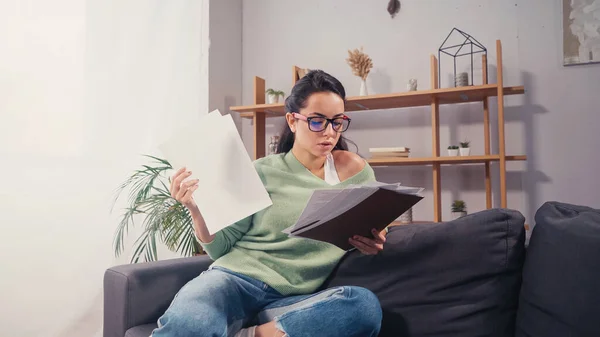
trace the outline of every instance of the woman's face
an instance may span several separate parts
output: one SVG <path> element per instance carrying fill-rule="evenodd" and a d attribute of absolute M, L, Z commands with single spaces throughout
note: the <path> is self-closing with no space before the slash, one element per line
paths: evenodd
<path fill-rule="evenodd" d="M 336 129 L 342 131 L 347 127 L 348 121 L 343 118 L 347 118 L 344 114 L 344 102 L 341 97 L 336 94 L 329 92 L 319 92 L 309 96 L 306 103 L 306 107 L 297 112 L 299 116 L 289 112 L 286 116 L 288 124 L 295 135 L 294 146 L 308 152 L 316 157 L 320 157 L 325 156 L 333 150 L 341 135 Z M 335 119 L 334 123 L 325 119 Z"/>

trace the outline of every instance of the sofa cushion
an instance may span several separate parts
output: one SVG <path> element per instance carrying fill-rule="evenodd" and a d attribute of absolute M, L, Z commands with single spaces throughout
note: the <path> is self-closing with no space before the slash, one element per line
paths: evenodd
<path fill-rule="evenodd" d="M 156 323 L 152 323 L 150 324 L 141 325 L 134 327 L 133 327 L 127 330 L 125 336 L 123 337 L 149 337 L 151 334 L 153 330 L 157 328 L 157 324 Z"/>
<path fill-rule="evenodd" d="M 517 319 L 517 336 L 526 337 L 600 336 L 600 321 L 597 316 L 600 305 L 600 210 L 588 207 L 556 202 L 547 202 L 536 212 L 535 219 L 536 223 L 529 243 L 525 265 L 523 271 L 523 282 Z"/>
<path fill-rule="evenodd" d="M 524 217 L 518 212 L 505 209 L 493 209 L 475 213 L 453 221 L 442 223 L 403 225 L 390 228 L 383 251 L 373 256 L 366 256 L 357 251 L 349 253 L 345 256 L 324 286 L 354 285 L 368 288 L 378 296 L 384 313 L 381 336 L 514 336 L 514 327 L 525 247 Z"/>

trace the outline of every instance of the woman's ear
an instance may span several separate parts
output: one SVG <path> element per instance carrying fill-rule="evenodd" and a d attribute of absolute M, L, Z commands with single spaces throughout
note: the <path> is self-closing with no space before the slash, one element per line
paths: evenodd
<path fill-rule="evenodd" d="M 288 112 L 287 114 L 286 112 L 286 121 L 292 133 L 295 133 L 296 129 L 296 120 L 293 115 L 293 114 Z"/>

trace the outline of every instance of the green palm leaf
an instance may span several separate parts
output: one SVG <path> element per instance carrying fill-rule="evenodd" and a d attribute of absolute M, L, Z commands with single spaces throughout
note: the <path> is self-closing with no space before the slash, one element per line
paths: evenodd
<path fill-rule="evenodd" d="M 179 253 L 183 256 L 190 256 L 194 254 L 202 253 L 201 247 L 195 239 L 192 218 L 187 208 L 171 197 L 167 183 L 170 183 L 170 178 L 165 177 L 166 171 L 171 170 L 172 166 L 167 160 L 148 155 L 144 156 L 152 160 L 150 164 L 141 165 L 141 169 L 136 170 L 116 189 L 111 212 L 122 194 L 127 194 L 127 207 L 125 207 L 115 233 L 113 244 L 115 255 L 119 256 L 124 250 L 124 238 L 128 234 L 129 228 L 135 226 L 135 220 L 143 216 L 141 223 L 144 230 L 134 243 L 134 249 L 131 262 L 136 263 L 142 261 L 152 261 L 158 259 L 157 248 L 157 241 L 166 245 L 169 250 Z"/>

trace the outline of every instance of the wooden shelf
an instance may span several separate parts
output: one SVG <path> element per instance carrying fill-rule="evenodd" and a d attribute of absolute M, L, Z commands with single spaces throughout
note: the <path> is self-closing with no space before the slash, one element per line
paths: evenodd
<path fill-rule="evenodd" d="M 430 55 L 430 89 L 417 91 L 375 95 L 346 97 L 345 111 L 354 112 L 417 107 L 426 107 L 430 109 L 431 131 L 431 157 L 419 158 L 390 157 L 386 158 L 377 157 L 366 159 L 371 166 L 429 166 L 432 173 L 432 186 L 433 222 L 442 222 L 442 182 L 441 178 L 442 166 L 449 165 L 482 165 L 484 170 L 485 198 L 486 209 L 493 208 L 492 191 L 492 163 L 497 163 L 498 171 L 499 207 L 507 208 L 507 180 L 506 167 L 508 161 L 523 161 L 528 159 L 523 155 L 507 156 L 505 142 L 505 120 L 504 97 L 508 95 L 520 95 L 525 93 L 524 86 L 505 86 L 504 82 L 501 40 L 496 40 L 496 51 L 495 84 L 489 84 L 487 55 L 482 55 L 482 72 L 481 85 L 450 88 L 438 88 L 439 78 L 438 69 L 439 61 L 435 55 Z M 476 103 L 481 102 L 483 125 L 483 155 L 444 157 L 445 152 L 440 143 L 440 105 L 468 103 Z M 229 109 L 238 113 L 244 118 L 251 118 L 254 132 L 254 160 L 266 155 L 266 118 L 283 116 L 285 112 L 284 103 L 272 104 L 265 104 L 265 79 L 254 76 L 254 96 L 253 105 L 243 106 L 233 106 Z M 498 97 L 493 103 L 496 108 L 494 121 L 497 126 L 497 134 L 492 135 L 490 114 L 492 105 L 490 97 Z M 299 67 L 293 66 L 292 86 L 301 78 Z M 492 138 L 496 138 L 497 148 L 492 155 Z"/>
<path fill-rule="evenodd" d="M 372 166 L 400 166 L 431 165 L 437 163 L 444 165 L 452 165 L 482 163 L 496 162 L 500 160 L 500 155 L 483 155 L 479 156 L 462 156 L 450 157 L 450 156 L 415 158 L 371 158 L 366 161 Z M 506 156 L 506 161 L 526 161 L 526 155 L 519 155 L 517 156 Z"/>
<path fill-rule="evenodd" d="M 349 112 L 411 107 L 424 106 L 430 106 L 433 99 L 437 99 L 440 105 L 475 102 L 482 101 L 488 97 L 493 97 L 498 95 L 498 86 L 494 84 L 483 85 L 463 87 L 437 89 L 398 93 L 348 97 L 345 110 Z M 264 112 L 267 117 L 276 117 L 285 115 L 283 102 L 276 104 L 261 104 L 245 106 L 234 106 L 230 108 L 233 111 L 239 112 L 242 117 L 251 118 L 255 112 Z M 524 86 L 503 87 L 504 95 L 516 95 L 524 93 Z"/>

